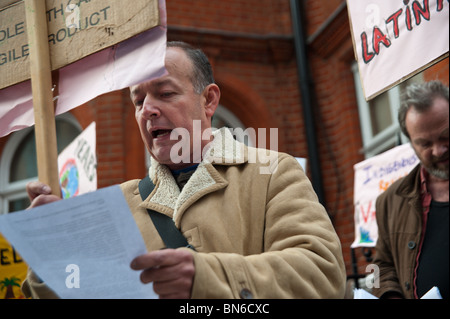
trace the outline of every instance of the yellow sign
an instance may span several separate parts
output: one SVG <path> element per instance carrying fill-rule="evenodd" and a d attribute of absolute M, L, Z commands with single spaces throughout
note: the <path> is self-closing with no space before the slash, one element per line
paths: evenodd
<path fill-rule="evenodd" d="M 0 233 L 0 299 L 22 299 L 26 297 L 22 293 L 20 288 L 23 281 L 26 277 L 28 266 L 4 237 Z"/>

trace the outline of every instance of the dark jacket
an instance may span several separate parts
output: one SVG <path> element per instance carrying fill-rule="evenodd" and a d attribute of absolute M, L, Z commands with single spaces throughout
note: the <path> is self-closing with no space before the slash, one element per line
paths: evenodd
<path fill-rule="evenodd" d="M 374 288 L 373 292 L 378 298 L 388 292 L 396 292 L 409 299 L 415 298 L 415 291 L 416 287 L 415 283 L 416 263 L 421 246 L 421 242 L 424 224 L 423 221 L 423 210 L 421 196 L 421 184 L 420 163 L 408 175 L 392 184 L 388 189 L 377 198 L 376 207 L 376 216 L 379 235 L 376 246 L 376 253 L 374 262 L 379 266 L 379 280 L 380 288 Z"/>

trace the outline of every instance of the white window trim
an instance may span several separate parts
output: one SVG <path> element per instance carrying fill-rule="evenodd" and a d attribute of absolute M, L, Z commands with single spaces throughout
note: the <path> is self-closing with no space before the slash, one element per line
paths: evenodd
<path fill-rule="evenodd" d="M 19 131 L 13 133 L 7 142 L 1 156 L 0 163 L 0 215 L 7 213 L 9 208 L 8 205 L 10 200 L 17 199 L 26 195 L 25 187 L 27 183 L 37 178 L 31 178 L 27 180 L 23 180 L 11 183 L 9 183 L 10 175 L 10 170 L 12 159 L 18 146 L 23 139 L 32 131 L 32 128 L 26 128 Z"/>
<path fill-rule="evenodd" d="M 400 105 L 400 88 L 398 85 L 387 91 L 389 101 L 391 116 L 393 120 L 393 123 L 382 131 L 375 135 L 372 134 L 373 131 L 371 121 L 369 105 L 365 100 L 359 74 L 358 68 L 355 62 L 352 66 L 352 71 L 354 75 L 355 87 L 360 120 L 360 125 L 363 143 L 363 148 L 359 151 L 365 154 L 365 158 L 369 158 L 380 153 L 390 146 L 397 143 L 399 138 L 401 143 L 407 142 L 406 137 L 401 132 L 397 119 L 398 110 Z"/>
<path fill-rule="evenodd" d="M 38 176 L 10 183 L 9 184 L 11 163 L 18 146 L 25 137 L 32 131 L 33 127 L 29 127 L 12 133 L 3 150 L 0 160 L 0 215 L 7 213 L 9 210 L 9 202 L 27 196 L 26 189 L 25 191 L 26 184 L 37 179 Z M 73 115 L 69 113 L 65 113 L 57 116 L 58 120 L 66 121 L 70 123 L 80 131 L 83 131 L 81 126 Z"/>
<path fill-rule="evenodd" d="M 219 104 L 215 112 L 215 115 L 221 117 L 233 127 L 239 127 L 243 129 L 244 131 L 247 129 L 245 125 L 241 122 L 237 116 L 225 107 L 220 104 Z M 256 141 L 249 139 L 248 142 L 248 146 L 252 146 L 256 145 Z M 240 142 L 245 142 L 239 137 L 241 136 L 236 136 L 236 139 Z M 219 129 L 221 128 L 216 128 Z"/>

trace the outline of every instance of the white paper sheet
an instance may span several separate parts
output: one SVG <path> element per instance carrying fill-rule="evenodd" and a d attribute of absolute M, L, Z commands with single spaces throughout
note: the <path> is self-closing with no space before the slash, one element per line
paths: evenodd
<path fill-rule="evenodd" d="M 426 293 L 420 298 L 422 299 L 442 299 L 442 297 L 439 290 L 437 286 L 435 286 L 432 288 Z"/>
<path fill-rule="evenodd" d="M 135 257 L 146 252 L 146 248 L 144 242 L 119 186 L 112 186 L 94 192 L 31 209 L 0 216 L 0 231 L 10 242 L 39 277 L 62 298 L 84 298 L 88 299 L 117 298 L 157 298 L 151 284 L 142 284 L 139 279 L 140 273 L 130 269 L 130 263 Z"/>
<path fill-rule="evenodd" d="M 354 288 L 354 299 L 378 299 L 378 298 L 370 293 L 363 289 L 360 289 Z M 442 299 L 438 287 L 435 286 L 432 288 L 419 299 Z"/>
<path fill-rule="evenodd" d="M 360 289 L 354 288 L 354 299 L 379 299 L 373 295 L 365 290 L 364 289 Z"/>

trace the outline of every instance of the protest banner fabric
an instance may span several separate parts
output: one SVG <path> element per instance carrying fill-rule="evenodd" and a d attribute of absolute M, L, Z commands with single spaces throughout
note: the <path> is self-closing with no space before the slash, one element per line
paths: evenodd
<path fill-rule="evenodd" d="M 400 0 L 347 0 L 347 4 L 354 48 L 365 98 L 369 100 L 444 58 L 448 57 L 449 47 L 449 0 L 437 0 L 408 1 Z"/>
<path fill-rule="evenodd" d="M 355 239 L 351 246 L 352 248 L 361 247 L 374 247 L 378 236 L 378 230 L 376 222 L 376 214 L 375 205 L 377 197 L 389 187 L 393 183 L 400 178 L 406 176 L 419 162 L 417 156 L 409 143 L 395 147 L 395 148 L 361 162 L 354 165 L 354 209 Z"/>
<path fill-rule="evenodd" d="M 59 95 L 57 97 L 56 115 L 66 112 L 104 93 L 122 89 L 149 79 L 161 76 L 165 73 L 164 63 L 166 44 L 166 12 L 164 0 L 158 0 L 159 12 L 158 26 L 143 32 L 138 35 L 69 64 L 59 69 L 57 83 L 54 78 L 55 92 Z M 33 106 L 30 81 L 28 80 L 0 90 L 0 138 L 14 131 L 30 126 L 34 124 Z M 111 8 L 106 10 L 111 16 L 116 15 L 111 4 Z M 3 69 L 4 65 L 0 65 L 1 74 L 6 74 Z M 21 36 L 21 24 L 18 29 Z M 0 40 L 3 33 L 0 32 Z"/>

